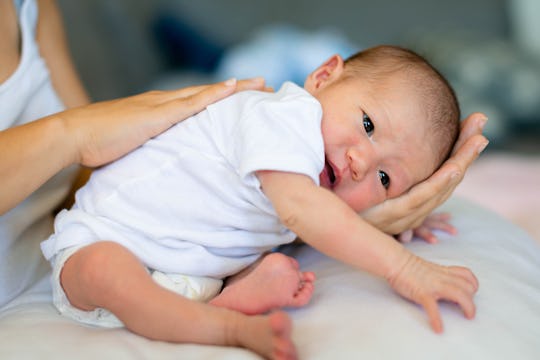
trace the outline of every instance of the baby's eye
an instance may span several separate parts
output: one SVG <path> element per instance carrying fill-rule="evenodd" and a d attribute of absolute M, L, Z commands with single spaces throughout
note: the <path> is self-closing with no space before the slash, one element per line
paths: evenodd
<path fill-rule="evenodd" d="M 363 114 L 363 125 L 365 130 L 369 137 L 370 137 L 374 130 L 374 126 L 371 120 L 367 114 Z"/>
<path fill-rule="evenodd" d="M 388 188 L 390 184 L 390 179 L 388 175 L 383 171 L 379 170 L 378 172 L 379 178 L 382 184 L 385 189 L 389 189 Z"/>

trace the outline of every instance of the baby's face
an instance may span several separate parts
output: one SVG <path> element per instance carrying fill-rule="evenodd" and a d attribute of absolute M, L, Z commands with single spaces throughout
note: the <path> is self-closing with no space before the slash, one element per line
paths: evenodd
<path fill-rule="evenodd" d="M 393 78 L 378 83 L 357 79 L 350 79 L 333 81 L 311 92 L 323 106 L 322 132 L 324 141 L 326 161 L 324 170 L 320 175 L 321 186 L 331 190 L 354 209 L 360 211 L 382 202 L 386 199 L 398 196 L 407 191 L 410 187 L 428 177 L 435 169 L 435 159 L 427 140 L 426 115 L 421 106 L 421 102 L 412 88 L 398 78 Z"/>

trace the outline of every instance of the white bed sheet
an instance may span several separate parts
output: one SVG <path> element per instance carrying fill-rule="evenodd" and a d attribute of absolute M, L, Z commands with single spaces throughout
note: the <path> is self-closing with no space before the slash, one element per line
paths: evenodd
<path fill-rule="evenodd" d="M 524 231 L 497 215 L 461 199 L 453 198 L 442 208 L 452 212 L 460 234 L 454 237 L 442 234 L 440 244 L 430 245 L 417 240 L 408 246 L 412 251 L 425 258 L 439 263 L 469 266 L 479 278 L 480 288 L 476 297 L 477 315 L 473 321 L 466 320 L 455 305 L 447 303 L 441 304 L 445 333 L 437 336 L 429 327 L 425 313 L 418 306 L 400 298 L 383 281 L 332 260 L 305 246 L 289 249 L 299 260 L 303 268 L 315 271 L 317 276 L 316 291 L 310 304 L 301 309 L 288 310 L 295 323 L 293 336 L 301 359 L 540 359 L 540 246 Z M 0 310 L 0 359 L 258 359 L 255 355 L 245 350 L 212 346 L 180 345 L 147 340 L 122 329 L 100 329 L 80 325 L 58 315 L 51 304 L 48 279 L 42 279 L 34 287 Z"/>

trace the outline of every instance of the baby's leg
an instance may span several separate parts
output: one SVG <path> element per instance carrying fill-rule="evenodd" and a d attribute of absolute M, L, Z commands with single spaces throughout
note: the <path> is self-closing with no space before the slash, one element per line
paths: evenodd
<path fill-rule="evenodd" d="M 315 276 L 312 272 L 300 272 L 297 260 L 280 253 L 270 253 L 248 268 L 227 280 L 227 285 L 218 296 L 211 300 L 210 304 L 235 310 L 248 314 L 262 314 L 277 308 L 288 307 L 299 307 L 308 303 L 313 293 Z"/>
<path fill-rule="evenodd" d="M 61 274 L 61 284 L 72 305 L 83 310 L 92 310 L 99 307 L 107 309 L 114 314 L 133 332 L 151 339 L 174 342 L 208 344 L 246 347 L 268 359 L 296 359 L 296 353 L 291 338 L 291 322 L 286 313 L 278 312 L 265 316 L 249 316 L 230 310 L 195 302 L 167 290 L 155 283 L 137 258 L 127 249 L 113 242 L 100 242 L 82 248 L 67 260 Z"/>

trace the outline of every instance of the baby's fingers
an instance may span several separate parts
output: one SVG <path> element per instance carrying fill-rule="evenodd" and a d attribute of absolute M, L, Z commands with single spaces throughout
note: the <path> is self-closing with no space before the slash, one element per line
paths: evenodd
<path fill-rule="evenodd" d="M 469 291 L 466 289 L 454 286 L 449 286 L 442 289 L 438 295 L 433 294 L 425 296 L 420 302 L 420 303 L 424 308 L 428 316 L 431 328 L 437 333 L 442 333 L 443 329 L 442 319 L 439 310 L 438 301 L 442 300 L 451 302 L 459 305 L 467 319 L 471 319 L 475 317 L 476 308 L 472 298 L 473 292 Z"/>
<path fill-rule="evenodd" d="M 442 319 L 440 315 L 437 299 L 433 297 L 427 296 L 420 301 L 420 305 L 422 305 L 425 310 L 427 314 L 429 319 L 430 325 L 434 332 L 438 333 L 442 333 L 443 331 Z"/>
<path fill-rule="evenodd" d="M 409 243 L 412 241 L 413 235 L 413 230 L 411 229 L 407 229 L 409 230 L 406 230 L 397 235 L 397 240 L 401 242 L 402 243 Z"/>
<path fill-rule="evenodd" d="M 429 227 L 425 226 L 421 226 L 417 228 L 414 231 L 415 236 L 422 239 L 428 243 L 432 244 L 436 244 L 438 242 L 438 238 L 436 236 Z"/>
<path fill-rule="evenodd" d="M 457 234 L 457 229 L 449 222 L 450 218 L 450 214 L 444 213 L 439 213 L 437 214 L 432 214 L 428 216 L 422 225 L 418 229 L 426 228 L 432 231 L 437 230 L 443 231 L 449 234 L 453 235 Z"/>
<path fill-rule="evenodd" d="M 471 286 L 472 286 L 472 292 L 475 293 L 478 291 L 479 285 L 478 279 L 476 277 L 469 269 L 464 267 L 458 266 L 452 266 L 450 267 L 449 268 L 449 272 L 455 276 L 458 276 L 465 281 Z"/>
<path fill-rule="evenodd" d="M 453 288 L 442 294 L 441 300 L 445 300 L 450 301 L 459 305 L 467 319 L 471 319 L 475 317 L 476 308 L 473 299 L 474 292 L 472 292 L 468 289 L 464 288 Z"/>
<path fill-rule="evenodd" d="M 468 268 L 454 266 L 448 268 L 448 273 L 451 277 L 444 281 L 443 286 L 438 290 L 439 300 L 445 300 L 453 302 L 460 306 L 466 318 L 471 319 L 475 316 L 476 307 L 473 301 L 474 295 L 478 289 L 478 281 L 472 272 Z"/>
<path fill-rule="evenodd" d="M 464 297 L 459 303 L 459 304 L 462 309 L 464 314 L 467 319 L 473 319 L 475 316 L 476 311 L 476 307 L 472 299 L 472 297 Z"/>

